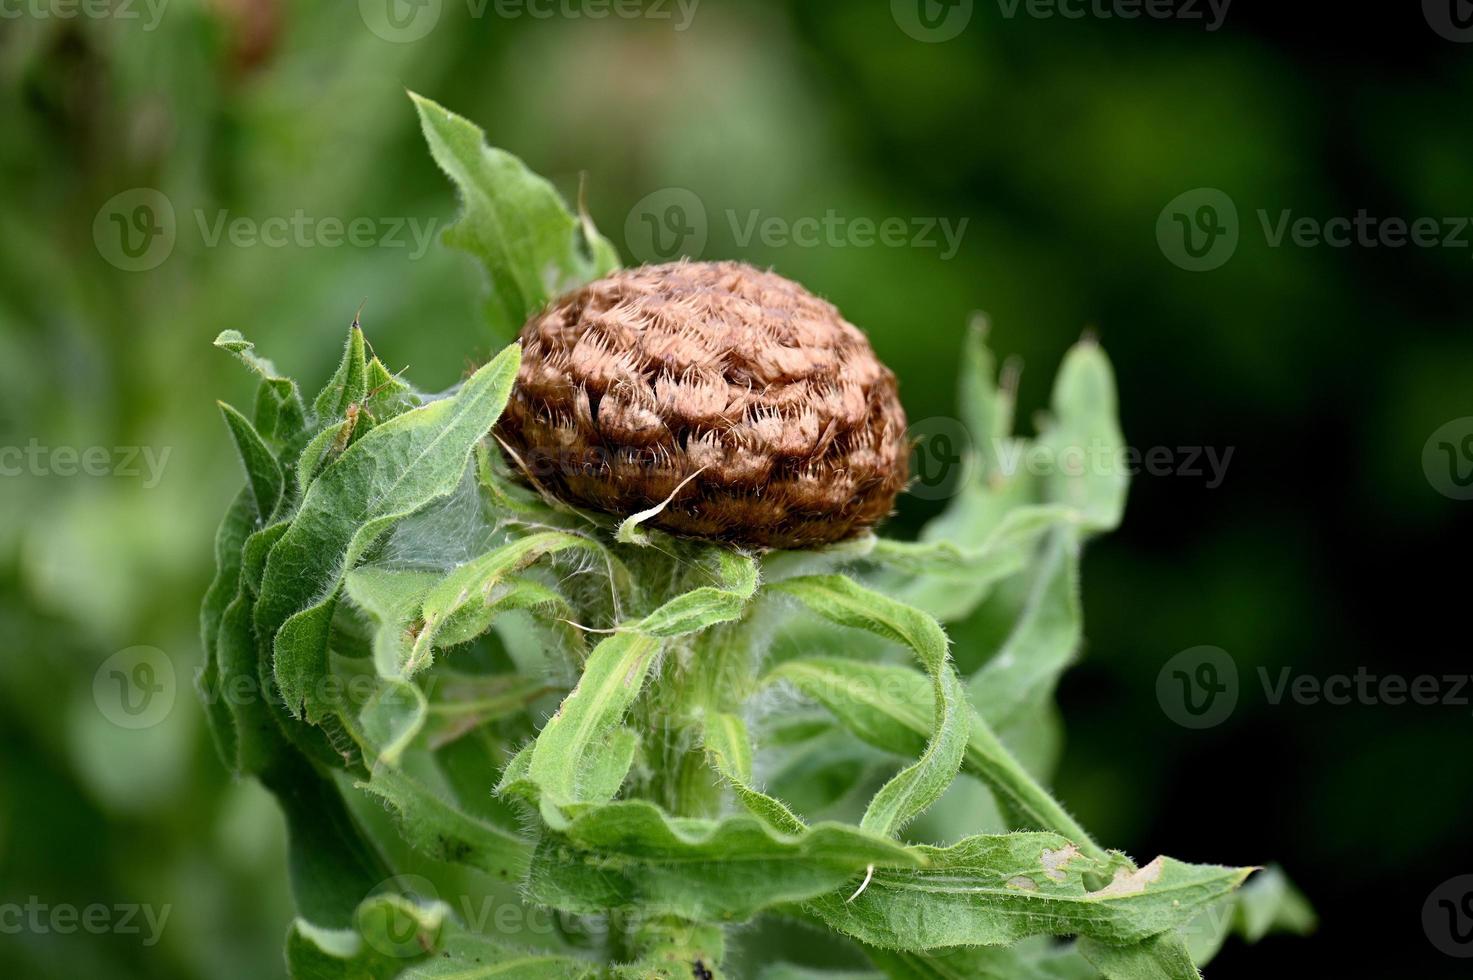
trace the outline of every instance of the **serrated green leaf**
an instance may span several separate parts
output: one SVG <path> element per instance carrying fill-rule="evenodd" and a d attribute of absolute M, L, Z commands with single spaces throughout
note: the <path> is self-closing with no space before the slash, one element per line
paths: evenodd
<path fill-rule="evenodd" d="M 460 191 L 462 215 L 443 235 L 446 243 L 468 252 L 481 262 L 492 288 L 486 311 L 494 336 L 510 338 L 527 318 L 555 296 L 607 274 L 620 265 L 613 246 L 600 236 L 586 217 L 574 217 L 550 183 L 530 171 L 517 157 L 487 145 L 480 128 L 429 100 L 411 93 L 432 156 Z"/>
<path fill-rule="evenodd" d="M 932 617 L 840 576 L 814 576 L 789 579 L 774 585 L 772 589 L 794 596 L 816 613 L 837 624 L 865 630 L 909 647 L 932 679 L 934 694 L 933 730 L 919 761 L 901 771 L 876 793 L 860 823 L 861 828 L 890 836 L 936 801 L 957 774 L 967 741 L 970 719 L 961 685 L 948 658 L 946 634 Z"/>
<path fill-rule="evenodd" d="M 274 637 L 274 674 L 291 712 L 319 722 L 326 707 L 316 686 L 325 674 L 328 633 L 344 575 L 357 563 L 368 547 L 397 521 L 455 490 L 464 474 L 473 448 L 499 416 L 507 400 L 519 360 L 519 349 L 512 345 L 478 371 L 453 395 L 406 413 L 373 429 L 328 467 L 307 490 L 289 529 L 270 551 L 254 620 L 259 637 Z"/>
<path fill-rule="evenodd" d="M 547 835 L 537 849 L 528 881 L 529 894 L 535 901 L 570 911 L 591 913 L 613 909 L 634 909 L 710 922 L 744 920 L 768 907 L 854 887 L 868 865 L 913 869 L 919 862 L 912 850 L 874 834 L 840 824 L 820 823 L 797 835 L 783 835 L 749 815 L 732 816 L 720 821 L 669 817 L 647 801 L 624 801 L 588 810 L 571 821 L 560 833 Z"/>
<path fill-rule="evenodd" d="M 970 837 L 948 848 L 916 847 L 926 866 L 914 871 L 876 870 L 868 887 L 850 902 L 831 895 L 812 901 L 808 907 L 831 926 L 872 946 L 912 950 L 963 945 L 1004 945 L 1035 935 L 1082 935 L 1115 945 L 1128 945 L 1181 926 L 1236 887 L 1251 870 L 1186 864 L 1161 856 L 1139 869 L 1091 859 L 1065 838 L 1048 832 Z M 1106 886 L 1090 892 L 1087 882 L 1098 878 L 1110 880 Z"/>

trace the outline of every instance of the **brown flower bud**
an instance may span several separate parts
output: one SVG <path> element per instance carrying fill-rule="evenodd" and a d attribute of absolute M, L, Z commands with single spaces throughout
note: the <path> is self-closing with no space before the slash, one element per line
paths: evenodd
<path fill-rule="evenodd" d="M 688 478 L 694 476 L 649 524 L 674 532 L 751 546 L 802 547 L 845 539 L 886 516 L 907 478 L 906 422 L 893 373 L 879 362 L 865 337 L 832 306 L 788 279 L 741 263 L 680 262 L 619 271 L 559 298 L 522 328 L 523 357 L 515 391 L 496 430 L 534 479 L 564 500 L 625 516 L 660 504 Z"/>

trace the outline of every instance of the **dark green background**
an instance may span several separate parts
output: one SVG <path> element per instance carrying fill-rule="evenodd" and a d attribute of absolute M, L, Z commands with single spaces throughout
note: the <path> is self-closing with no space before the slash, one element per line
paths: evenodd
<path fill-rule="evenodd" d="M 1020 420 L 1043 405 L 1058 357 L 1087 328 L 1097 331 L 1118 369 L 1125 434 L 1133 446 L 1234 448 L 1222 486 L 1180 475 L 1137 478 L 1122 530 L 1092 547 L 1084 571 L 1087 650 L 1060 692 L 1070 738 L 1057 790 L 1099 839 L 1135 854 L 1239 864 L 1282 863 L 1323 915 L 1316 937 L 1229 945 L 1213 976 L 1299 966 L 1312 976 L 1461 976 L 1460 962 L 1436 953 L 1421 928 L 1422 902 L 1442 880 L 1473 870 L 1469 705 L 1270 705 L 1255 672 L 1418 674 L 1468 670 L 1466 545 L 1473 505 L 1438 494 L 1423 472 L 1423 446 L 1439 425 L 1473 414 L 1469 247 L 1326 247 L 1269 246 L 1257 213 L 1450 219 L 1473 214 L 1473 47 L 1438 36 L 1416 4 L 1310 12 L 1239 0 L 1215 32 L 1195 20 L 1036 17 L 978 0 L 960 36 L 933 44 L 906 35 L 886 2 L 700 2 L 688 30 L 667 19 L 472 16 L 454 0 L 424 40 L 391 44 L 368 30 L 356 4 L 172 0 L 159 20 L 4 18 L 0 34 L 0 445 L 170 447 L 164 479 L 0 477 L 0 902 L 172 904 L 162 943 L 145 949 L 136 935 L 0 935 L 0 965 L 16 976 L 277 976 L 288 913 L 281 823 L 262 791 L 225 778 L 186 685 L 200 656 L 194 630 L 216 520 L 240 480 L 212 400 L 248 401 L 250 379 L 208 343 L 221 328 L 239 328 L 309 387 L 328 374 L 355 307 L 379 353 L 426 389 L 446 386 L 504 341 L 481 326 L 477 269 L 445 248 L 208 246 L 194 216 L 450 219 L 454 195 L 424 149 L 405 87 L 467 115 L 572 197 L 584 172 L 589 212 L 629 260 L 626 219 L 646 193 L 679 186 L 700 198 L 710 231 L 701 256 L 767 264 L 834 300 L 896 370 L 913 421 L 951 414 L 959 340 L 972 310 L 990 314 L 994 346 L 1024 362 Z M 957 255 L 926 247 L 738 245 L 726 214 L 968 220 Z M 139 733 L 110 727 L 92 703 L 92 674 L 112 652 L 143 643 L 168 652 L 182 685 L 168 722 Z M 1156 702 L 1156 675 L 1173 653 L 1207 643 L 1231 652 L 1243 680 L 1236 712 L 1206 732 L 1177 727 Z M 177 213 L 174 251 L 152 271 L 119 271 L 94 244 L 93 220 L 112 195 L 141 186 L 164 193 Z M 1236 203 L 1242 240 L 1219 269 L 1184 272 L 1157 247 L 1157 216 L 1179 193 L 1217 187 Z M 893 530 L 910 533 L 937 504 L 907 499 Z"/>

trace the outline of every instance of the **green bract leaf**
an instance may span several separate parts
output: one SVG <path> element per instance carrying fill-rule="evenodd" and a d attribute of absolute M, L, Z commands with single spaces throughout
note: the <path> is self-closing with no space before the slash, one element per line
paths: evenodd
<path fill-rule="evenodd" d="M 261 637 L 275 637 L 275 676 L 289 709 L 314 721 L 321 719 L 323 702 L 317 685 L 325 674 L 328 632 L 343 577 L 390 526 L 436 499 L 449 495 L 461 481 L 474 446 L 501 414 L 519 363 L 518 349 L 513 345 L 476 372 L 454 395 L 406 413 L 372 430 L 335 461 L 308 489 L 291 526 L 270 552 L 254 619 Z"/>
<path fill-rule="evenodd" d="M 254 502 L 256 511 L 264 519 L 270 519 L 281 499 L 284 487 L 283 473 L 274 455 L 249 420 L 228 404 L 220 402 L 219 406 L 236 446 Z"/>
<path fill-rule="evenodd" d="M 217 336 L 213 345 L 233 354 L 263 379 L 257 394 L 254 416 L 254 425 L 264 437 L 280 445 L 298 434 L 305 424 L 305 413 L 300 394 L 295 381 L 279 375 L 273 363 L 254 354 L 254 345 L 235 330 L 224 330 Z"/>
<path fill-rule="evenodd" d="M 587 811 L 570 822 L 562 832 L 545 837 L 534 858 L 529 885 L 530 895 L 539 902 L 577 913 L 631 908 L 706 921 L 743 920 L 770 906 L 802 900 L 826 893 L 851 890 L 869 865 L 914 869 L 921 861 L 912 850 L 868 832 L 838 824 L 818 824 L 797 835 L 781 834 L 750 816 L 737 816 L 718 821 L 670 817 L 644 801 L 623 801 Z"/>
<path fill-rule="evenodd" d="M 470 253 L 480 261 L 490 281 L 491 294 L 485 310 L 495 336 L 511 337 L 530 315 L 555 296 L 615 270 L 619 264 L 614 248 L 596 231 L 586 217 L 576 217 L 568 210 L 551 184 L 529 171 L 517 157 L 487 145 L 481 129 L 430 100 L 411 93 L 432 155 L 459 190 L 463 209 L 458 221 L 444 233 L 445 242 Z"/>
<path fill-rule="evenodd" d="M 1068 839 L 1046 832 L 970 837 L 949 848 L 916 847 L 926 866 L 914 871 L 876 870 L 868 887 L 850 902 L 831 895 L 813 901 L 809 907 L 833 927 L 874 946 L 911 950 L 962 945 L 1005 945 L 1033 935 L 1082 935 L 1115 945 L 1128 945 L 1181 926 L 1236 887 L 1251 870 L 1184 864 L 1162 856 L 1138 869 L 1088 858 Z M 1098 878 L 1110 883 L 1091 892 L 1086 881 Z"/>
<path fill-rule="evenodd" d="M 785 662 L 769 673 L 767 682 L 785 680 L 832 711 L 850 731 L 871 745 L 906 756 L 920 751 L 933 727 L 932 689 L 926 678 L 911 669 L 836 658 L 806 658 Z M 1017 821 L 1018 829 L 1048 830 L 1064 835 L 1090 856 L 1104 861 L 1106 853 L 1022 767 L 992 733 L 986 722 L 973 714 L 961 768 L 985 782 Z"/>
<path fill-rule="evenodd" d="M 342 360 L 334 375 L 313 400 L 313 412 L 320 421 L 342 418 L 348 413 L 349 408 L 361 404 L 368 392 L 368 368 L 365 338 L 356 321 L 349 330 Z"/>
<path fill-rule="evenodd" d="M 965 710 L 966 698 L 948 657 L 946 635 L 932 617 L 840 576 L 814 576 L 789 579 L 774 585 L 773 589 L 796 597 L 812 610 L 837 624 L 862 629 L 910 647 L 933 680 L 935 706 L 931 736 L 919 760 L 899 773 L 875 795 L 860 824 L 862 828 L 891 836 L 934 802 L 956 776 L 967 741 L 970 716 Z"/>

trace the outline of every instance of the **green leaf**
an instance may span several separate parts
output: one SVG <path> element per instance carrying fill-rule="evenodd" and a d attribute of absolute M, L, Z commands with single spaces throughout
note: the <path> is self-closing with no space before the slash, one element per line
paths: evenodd
<path fill-rule="evenodd" d="M 439 861 L 473 867 L 501 880 L 518 881 L 525 872 L 531 859 L 532 847 L 527 841 L 483 819 L 472 815 L 402 771 L 383 763 L 374 768 L 371 778 L 358 786 L 384 800 L 395 814 L 404 841 L 420 853 Z"/>
<path fill-rule="evenodd" d="M 874 964 L 884 970 L 886 976 L 903 980 L 1041 980 L 1099 980 L 1099 974 L 1072 946 L 1040 945 L 1035 942 L 1025 941 L 1009 947 L 958 947 L 921 951 L 890 950 L 867 947 L 865 952 Z"/>
<path fill-rule="evenodd" d="M 841 824 L 820 823 L 797 835 L 781 834 L 749 815 L 732 816 L 719 821 L 670 817 L 645 801 L 622 801 L 586 811 L 571 821 L 562 832 L 546 835 L 534 858 L 527 887 L 534 901 L 569 911 L 591 913 L 615 909 L 638 909 L 645 913 L 677 915 L 699 921 L 740 921 L 774 905 L 805 900 L 828 892 L 851 892 L 868 865 L 914 869 L 920 862 L 912 850 L 879 836 Z"/>
<path fill-rule="evenodd" d="M 971 701 L 981 715 L 1005 741 L 1016 731 L 1024 731 L 1041 720 L 1037 705 L 1051 699 L 1060 676 L 1072 662 L 1082 642 L 1082 620 L 1078 592 L 1079 543 L 1074 533 L 1061 529 L 1051 534 L 1029 576 L 1024 602 L 1010 633 L 996 654 L 973 675 L 967 684 Z"/>
<path fill-rule="evenodd" d="M 485 313 L 496 337 L 510 337 L 550 299 L 613 271 L 620 265 L 613 246 L 594 230 L 589 219 L 572 215 L 550 183 L 530 171 L 517 157 L 487 145 L 480 128 L 429 100 L 411 93 L 432 155 L 459 190 L 463 208 L 459 220 L 444 233 L 445 243 L 467 251 L 481 262 L 492 287 Z"/>
<path fill-rule="evenodd" d="M 925 740 L 933 728 L 932 694 L 926 678 L 909 668 L 860 662 L 842 658 L 804 658 L 785 662 L 769 673 L 764 683 L 787 681 L 834 713 L 847 729 L 870 745 L 901 755 L 911 755 L 923 750 Z M 973 713 L 961 769 L 985 782 L 1014 818 L 1017 829 L 1047 830 L 1062 834 L 1095 859 L 1105 860 L 1105 853 L 1073 819 L 1019 764 L 991 731 L 985 721 Z"/>
<path fill-rule="evenodd" d="M 698 587 L 669 600 L 630 628 L 652 636 L 671 638 L 705 630 L 714 625 L 738 619 L 756 590 L 758 575 L 756 563 L 750 556 L 719 546 L 708 550 L 708 557 L 714 558 L 716 569 L 714 579 L 717 584 Z"/>
<path fill-rule="evenodd" d="M 1082 937 L 1076 945 L 1080 954 L 1100 971 L 1107 980 L 1200 980 L 1201 976 L 1185 947 L 1174 934 L 1163 933 L 1126 945 L 1112 945 L 1087 937 Z"/>
<path fill-rule="evenodd" d="M 423 623 L 403 660 L 393 666 L 406 677 L 430 665 L 434 646 L 463 643 L 488 629 L 496 613 L 506 608 L 526 608 L 542 605 L 567 606 L 565 600 L 536 583 L 525 582 L 511 588 L 504 587 L 508 576 L 545 556 L 572 549 L 603 556 L 603 548 L 584 536 L 555 531 L 532 534 L 497 547 L 454 569 L 426 593 L 416 617 Z"/>
<path fill-rule="evenodd" d="M 1114 378 L 1109 361 L 1097 343 L 1089 338 L 1075 345 L 1067 354 L 1056 379 L 1052 399 L 1055 424 L 1041 435 L 1038 443 L 1049 448 L 1055 461 L 1048 478 L 1048 499 L 1075 509 L 1083 515 L 1085 526 L 1092 531 L 1106 531 L 1118 527 L 1124 510 L 1128 481 L 1123 455 L 1125 447 L 1117 418 L 1118 410 Z"/>
<path fill-rule="evenodd" d="M 1308 902 L 1278 866 L 1270 866 L 1254 874 L 1244 886 L 1218 904 L 1206 910 L 1182 931 L 1194 963 L 1204 966 L 1212 960 L 1229 935 L 1237 934 L 1250 943 L 1255 943 L 1273 931 L 1307 936 L 1316 927 L 1316 916 Z"/>
<path fill-rule="evenodd" d="M 217 402 L 236 446 L 255 505 L 256 512 L 264 519 L 269 519 L 274 513 L 281 499 L 284 487 L 283 473 L 274 455 L 251 423 L 233 407 L 223 402 Z"/>
<path fill-rule="evenodd" d="M 519 349 L 512 345 L 473 375 L 454 395 L 408 412 L 373 429 L 335 461 L 309 486 L 291 526 L 270 551 L 255 616 L 256 631 L 260 637 L 275 637 L 274 674 L 290 711 L 318 722 L 325 706 L 318 684 L 325 675 L 327 642 L 333 613 L 344 576 L 376 540 L 397 521 L 454 491 L 464 474 L 474 446 L 498 418 L 509 395 L 519 360 Z"/>
<path fill-rule="evenodd" d="M 890 836 L 937 800 L 956 775 L 967 742 L 970 717 L 961 685 L 949 660 L 945 633 L 932 617 L 840 576 L 813 576 L 788 579 L 771 588 L 796 597 L 815 612 L 834 623 L 865 630 L 909 647 L 933 680 L 934 709 L 932 734 L 919 760 L 896 775 L 876 793 L 861 821 L 861 828 Z"/>
<path fill-rule="evenodd" d="M 751 745 L 746 726 L 740 717 L 727 713 L 713 712 L 706 717 L 702 733 L 705 750 L 715 769 L 729 784 L 748 811 L 764 820 L 778 831 L 789 834 L 800 834 L 807 826 L 783 802 L 752 788 Z"/>
<path fill-rule="evenodd" d="M 244 543 L 256 526 L 257 513 L 252 496 L 244 489 L 233 501 L 216 533 L 214 549 L 216 572 L 201 604 L 200 627 L 204 661 L 197 679 L 197 692 L 204 707 L 212 736 L 224 765 L 233 772 L 239 771 L 239 750 L 235 719 L 226 700 L 219 659 L 219 632 L 226 610 L 240 590 Z"/>
<path fill-rule="evenodd" d="M 606 803 L 617 789 L 608 785 L 607 773 L 596 764 L 608 738 L 638 694 L 661 647 L 660 639 L 633 631 L 619 633 L 602 640 L 591 653 L 577 685 L 539 734 L 528 761 L 527 780 L 538 789 L 544 820 L 556 827 L 564 822 L 559 809 L 577 804 Z"/>
<path fill-rule="evenodd" d="M 368 392 L 368 368 L 365 338 L 356 320 L 349 330 L 342 360 L 334 375 L 314 399 L 313 410 L 316 417 L 322 422 L 345 417 L 350 407 L 362 403 Z"/>
<path fill-rule="evenodd" d="M 254 412 L 254 425 L 262 436 L 279 444 L 286 442 L 300 433 L 305 424 L 305 413 L 300 393 L 294 380 L 281 376 L 271 361 L 254 354 L 254 344 L 248 341 L 237 330 L 224 330 L 215 338 L 214 346 L 231 353 L 262 379 L 257 395 Z"/>
<path fill-rule="evenodd" d="M 304 919 L 296 919 L 288 933 L 286 957 L 289 974 L 295 980 L 388 980 L 401 975 L 405 968 L 437 952 L 449 909 L 441 903 L 420 903 L 406 896 L 388 893 L 369 897 L 358 906 L 352 927 L 332 929 L 320 927 Z"/>
<path fill-rule="evenodd" d="M 948 848 L 916 847 L 926 866 L 909 872 L 877 868 L 867 888 L 850 902 L 831 895 L 812 901 L 808 907 L 831 926 L 872 946 L 910 950 L 962 945 L 1004 945 L 1035 935 L 1082 935 L 1115 945 L 1131 944 L 1182 925 L 1237 886 L 1251 870 L 1186 864 L 1161 856 L 1141 868 L 1091 859 L 1069 840 L 1049 832 L 970 837 Z M 1091 892 L 1087 883 L 1099 879 L 1110 883 Z"/>
<path fill-rule="evenodd" d="M 598 975 L 592 966 L 573 958 L 543 952 L 522 950 L 506 946 L 486 937 L 452 927 L 440 954 L 417 963 L 399 975 L 400 980 L 584 980 Z"/>
<path fill-rule="evenodd" d="M 293 895 L 300 915 L 318 927 L 345 928 L 351 925 L 356 908 L 391 874 L 383 858 L 370 843 L 345 803 L 336 785 L 316 772 L 303 758 L 288 748 L 284 748 L 259 776 L 284 810 L 288 830 L 290 873 Z"/>

